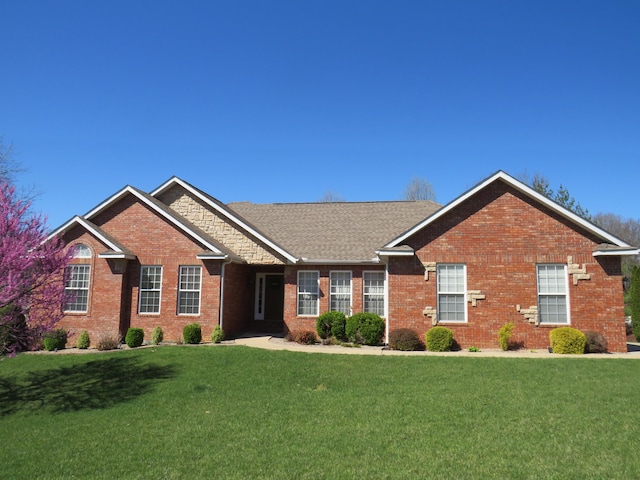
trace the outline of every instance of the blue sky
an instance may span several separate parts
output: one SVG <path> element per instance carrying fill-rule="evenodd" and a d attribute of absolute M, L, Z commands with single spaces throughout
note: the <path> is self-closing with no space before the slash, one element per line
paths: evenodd
<path fill-rule="evenodd" d="M 637 187 L 640 160 L 640 1 L 597 1 L 374 1 L 133 1 L 5 0 L 0 7 L 0 135 L 15 146 L 17 160 L 29 170 L 18 178 L 20 184 L 35 186 L 41 193 L 33 206 L 48 215 L 51 228 L 86 212 L 127 184 L 149 191 L 175 174 L 223 201 L 284 202 L 318 201 L 328 191 L 352 201 L 401 199 L 406 185 L 414 175 L 432 182 L 439 202 L 447 203 L 500 168 L 513 175 L 542 173 L 555 189 L 562 183 L 590 213 L 611 212 L 627 218 L 640 218 Z"/>

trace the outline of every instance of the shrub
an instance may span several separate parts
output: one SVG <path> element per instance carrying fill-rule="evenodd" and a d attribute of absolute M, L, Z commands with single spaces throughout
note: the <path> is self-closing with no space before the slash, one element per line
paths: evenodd
<path fill-rule="evenodd" d="M 12 312 L 16 307 L 9 305 L 0 309 L 0 356 L 2 356 L 27 349 L 30 345 L 25 344 L 24 340 L 29 338 L 28 327 L 24 314 L 13 315 Z"/>
<path fill-rule="evenodd" d="M 197 323 L 187 324 L 183 329 L 183 337 L 184 343 L 189 344 L 198 344 L 201 342 L 202 338 L 201 326 Z"/>
<path fill-rule="evenodd" d="M 80 334 L 78 338 L 76 343 L 76 347 L 79 349 L 87 349 L 90 345 L 90 338 L 88 333 L 87 330 L 83 330 Z"/>
<path fill-rule="evenodd" d="M 104 335 L 101 335 L 98 339 L 96 346 L 97 350 L 102 351 L 117 349 L 119 344 L 118 338 L 108 334 Z"/>
<path fill-rule="evenodd" d="M 470 352 L 475 352 L 473 353 L 480 352 L 480 349 L 478 347 L 474 346 L 470 346 L 468 350 Z"/>
<path fill-rule="evenodd" d="M 605 337 L 601 333 L 593 331 L 585 331 L 584 334 L 586 338 L 586 342 L 585 353 L 604 353 L 608 352 L 608 343 Z"/>
<path fill-rule="evenodd" d="M 362 312 L 355 314 L 346 319 L 345 330 L 346 336 L 350 342 L 371 345 L 377 345 L 381 344 L 383 335 L 385 330 L 385 322 L 381 317 L 375 314 Z"/>
<path fill-rule="evenodd" d="M 582 354 L 585 352 L 586 342 L 586 337 L 583 333 L 576 329 L 571 327 L 561 327 L 550 330 L 550 340 L 553 353 L 562 354 Z"/>
<path fill-rule="evenodd" d="M 499 333 L 499 341 L 501 350 L 506 351 L 509 349 L 510 343 L 509 343 L 512 331 L 515 326 L 514 322 L 508 322 L 500 328 Z"/>
<path fill-rule="evenodd" d="M 440 326 L 436 326 L 426 331 L 426 348 L 430 351 L 437 352 L 450 351 L 453 344 L 453 331 L 445 327 Z"/>
<path fill-rule="evenodd" d="M 316 325 L 316 332 L 321 339 L 326 339 L 333 336 L 339 339 L 343 339 L 344 334 L 346 318 L 343 312 L 330 311 L 332 312 L 325 312 L 317 318 Z"/>
<path fill-rule="evenodd" d="M 424 344 L 421 340 L 417 332 L 411 329 L 405 328 L 399 328 L 391 331 L 389 334 L 389 347 L 395 350 L 406 351 L 424 350 Z"/>
<path fill-rule="evenodd" d="M 152 338 L 151 342 L 153 345 L 157 345 L 161 343 L 163 340 L 163 331 L 161 327 L 157 326 L 158 327 L 155 327 L 152 333 Z"/>
<path fill-rule="evenodd" d="M 303 330 L 305 331 L 300 331 L 296 333 L 296 342 L 301 344 L 312 345 L 317 343 L 316 336 L 315 332 L 308 330 Z"/>
<path fill-rule="evenodd" d="M 62 329 L 56 329 L 44 335 L 43 339 L 43 343 L 45 350 L 49 351 L 60 350 L 64 349 L 66 345 L 67 341 L 67 334 L 66 330 Z"/>
<path fill-rule="evenodd" d="M 219 343 L 223 341 L 224 339 L 224 333 L 220 325 L 216 325 L 213 330 L 211 336 L 211 341 L 214 343 Z"/>
<path fill-rule="evenodd" d="M 131 348 L 135 348 L 141 346 L 143 342 L 144 338 L 144 330 L 141 328 L 134 328 L 132 327 L 128 329 L 125 338 L 125 343 Z"/>

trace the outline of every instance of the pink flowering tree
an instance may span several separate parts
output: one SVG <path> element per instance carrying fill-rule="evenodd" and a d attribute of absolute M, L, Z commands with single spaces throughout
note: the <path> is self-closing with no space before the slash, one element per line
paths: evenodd
<path fill-rule="evenodd" d="M 60 239 L 47 239 L 46 221 L 42 216 L 29 211 L 30 203 L 26 200 L 18 198 L 14 186 L 4 181 L 0 185 L 0 355 L 6 355 L 33 348 L 44 334 L 53 329 L 62 316 L 62 307 L 64 299 L 64 269 L 69 260 L 70 256 Z"/>

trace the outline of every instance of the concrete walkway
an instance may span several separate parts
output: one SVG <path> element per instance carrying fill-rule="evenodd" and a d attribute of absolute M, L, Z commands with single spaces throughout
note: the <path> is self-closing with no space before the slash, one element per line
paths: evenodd
<path fill-rule="evenodd" d="M 524 349 L 506 352 L 498 349 L 483 349 L 479 352 L 471 352 L 464 350 L 453 352 L 430 352 L 426 351 L 412 352 L 407 352 L 391 350 L 384 347 L 373 347 L 369 346 L 355 347 L 346 347 L 335 345 L 304 345 L 287 341 L 280 337 L 264 335 L 240 337 L 228 343 L 270 350 L 281 350 L 311 353 L 340 354 L 403 356 L 447 356 L 451 357 L 460 356 L 518 358 L 603 358 L 640 359 L 640 343 L 636 344 L 629 343 L 629 353 L 594 354 L 582 355 L 562 355 L 549 353 L 548 350 L 528 350 Z"/>

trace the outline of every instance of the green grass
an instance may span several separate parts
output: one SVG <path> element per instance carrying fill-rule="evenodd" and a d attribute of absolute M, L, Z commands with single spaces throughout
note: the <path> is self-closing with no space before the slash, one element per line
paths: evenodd
<path fill-rule="evenodd" d="M 595 359 L 530 359 L 332 355 L 265 351 L 243 347 L 166 347 L 81 355 L 24 355 L 0 361 L 0 479 L 126 478 L 296 478 L 482 478 L 636 478 L 640 470 L 640 424 L 634 414 L 640 409 L 640 364 L 637 360 Z"/>

